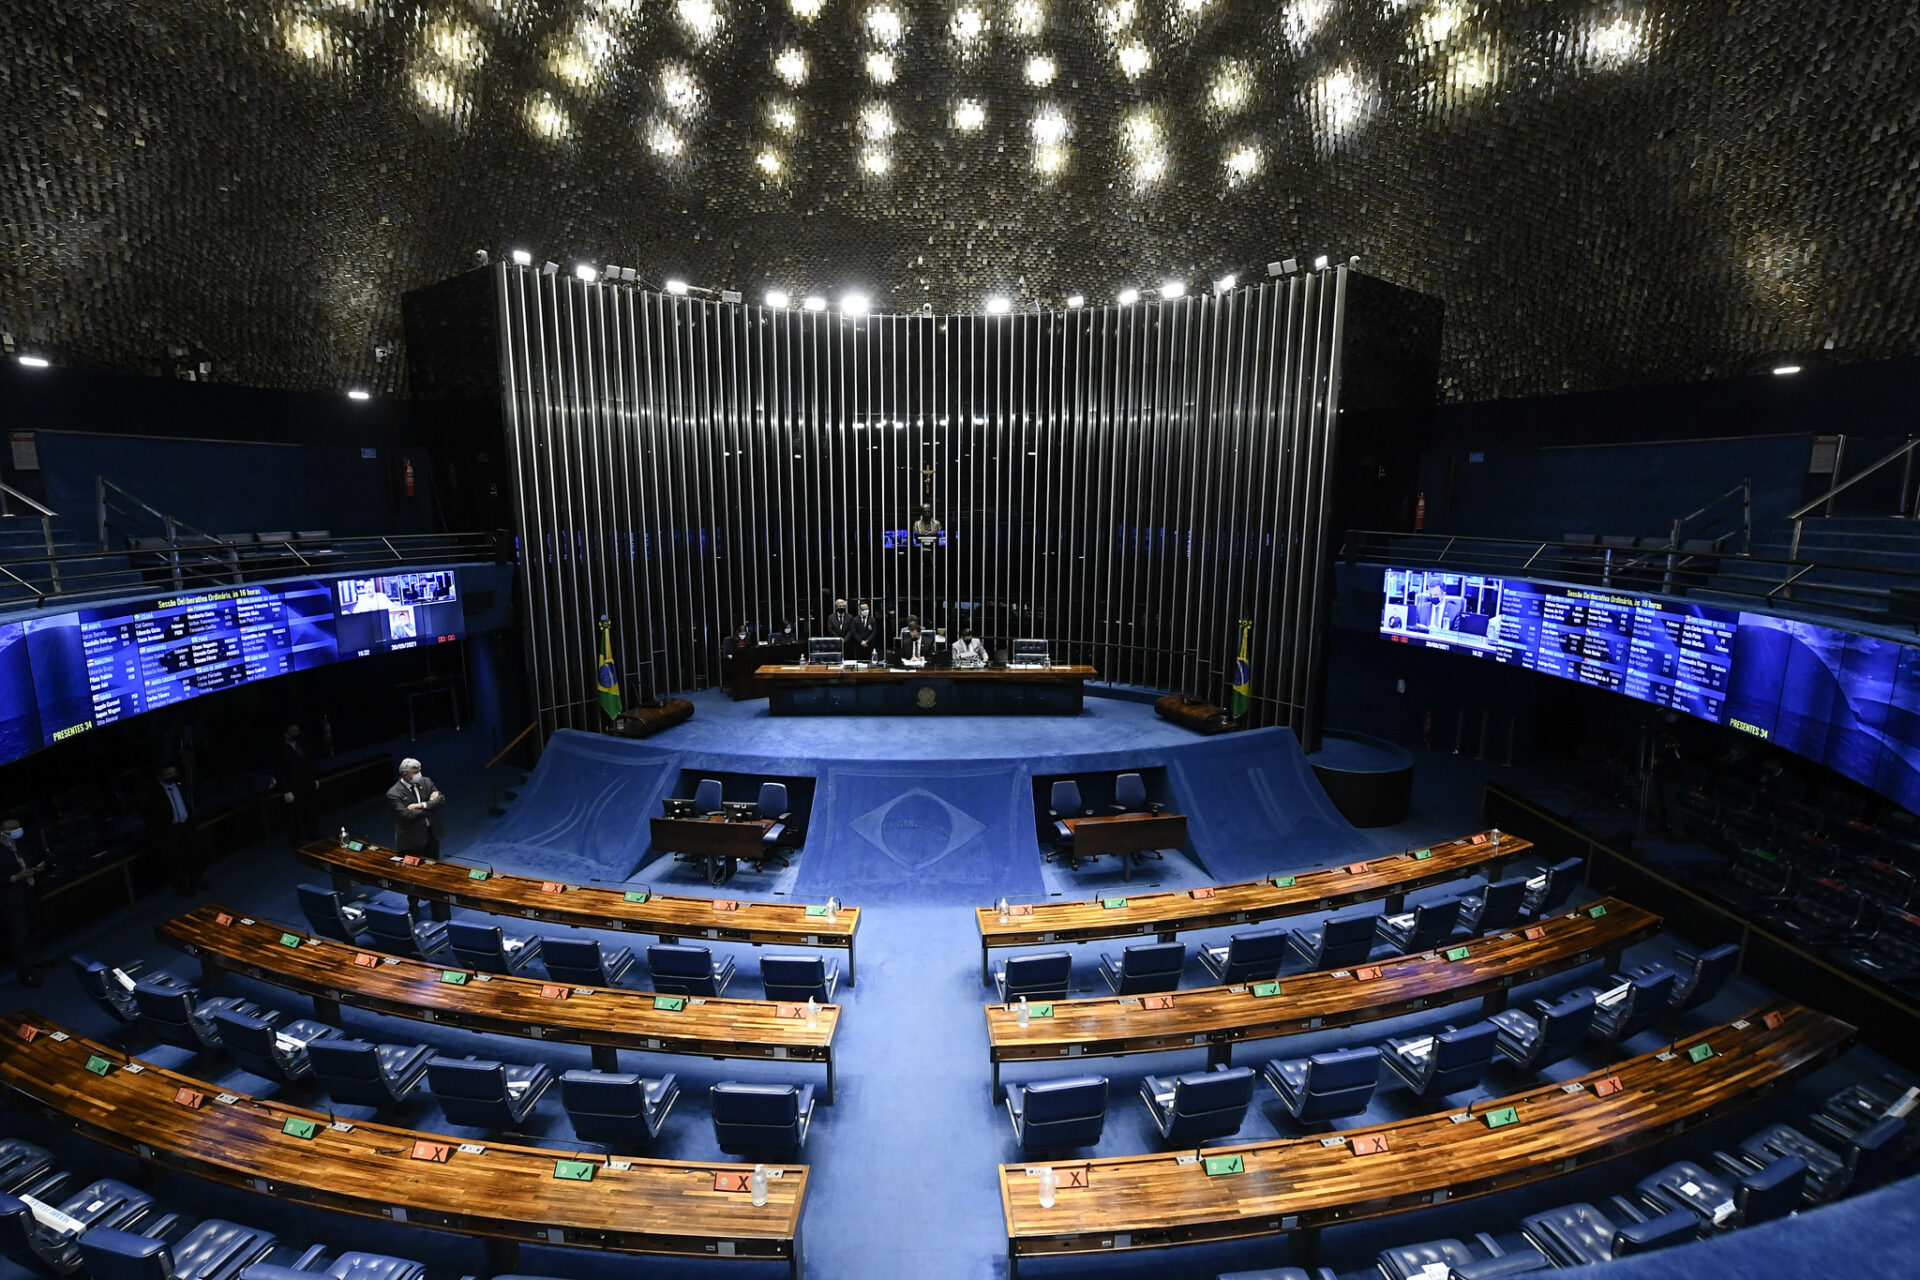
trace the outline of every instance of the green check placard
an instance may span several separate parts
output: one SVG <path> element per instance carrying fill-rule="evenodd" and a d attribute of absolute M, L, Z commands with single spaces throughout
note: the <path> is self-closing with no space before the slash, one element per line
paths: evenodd
<path fill-rule="evenodd" d="M 572 1160 L 560 1160 L 555 1162 L 553 1177 L 557 1179 L 589 1182 L 593 1180 L 596 1166 L 591 1162 Z"/>
<path fill-rule="evenodd" d="M 283 1123 L 283 1133 L 301 1139 L 309 1140 L 313 1138 L 320 1128 L 318 1121 L 297 1117 L 288 1117 Z"/>
<path fill-rule="evenodd" d="M 489 878 L 490 872 L 483 868 L 473 868 L 468 871 L 468 878 L 473 881 L 483 881 Z"/>
<path fill-rule="evenodd" d="M 653 1003 L 654 1009 L 662 1011 L 681 1011 L 685 1006 L 685 997 L 679 996 L 656 996 Z"/>
<path fill-rule="evenodd" d="M 1264 981 L 1252 984 L 1251 993 L 1257 998 L 1263 998 L 1281 995 L 1282 986 L 1278 981 Z"/>
<path fill-rule="evenodd" d="M 628 891 L 623 894 L 624 901 L 629 903 L 642 904 L 649 900 L 650 894 L 644 891 Z"/>
<path fill-rule="evenodd" d="M 1714 1051 L 1709 1044 L 1701 1043 L 1690 1047 L 1687 1052 L 1690 1061 L 1694 1063 L 1704 1062 L 1714 1056 Z"/>
<path fill-rule="evenodd" d="M 1205 1157 L 1203 1162 L 1206 1175 L 1211 1178 L 1245 1173 L 1244 1158 L 1240 1155 Z"/>
<path fill-rule="evenodd" d="M 1485 1114 L 1484 1119 L 1487 1126 L 1491 1129 L 1496 1129 L 1517 1123 L 1519 1119 L 1516 1108 L 1511 1106 L 1496 1109 Z"/>

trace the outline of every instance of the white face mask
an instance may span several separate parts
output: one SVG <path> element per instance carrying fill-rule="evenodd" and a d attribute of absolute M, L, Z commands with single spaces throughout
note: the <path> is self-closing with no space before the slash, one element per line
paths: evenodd
<path fill-rule="evenodd" d="M 4 834 L 9 838 L 13 840 L 18 840 L 24 835 L 23 828 L 15 827 L 5 831 Z"/>

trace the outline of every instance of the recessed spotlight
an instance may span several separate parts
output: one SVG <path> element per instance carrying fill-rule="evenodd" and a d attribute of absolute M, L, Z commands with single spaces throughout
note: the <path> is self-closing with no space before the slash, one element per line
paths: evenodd
<path fill-rule="evenodd" d="M 813 312 L 822 312 L 826 310 L 828 305 L 827 301 L 824 297 L 817 295 L 810 295 L 805 298 L 803 304 L 805 310 Z"/>
<path fill-rule="evenodd" d="M 778 177 L 783 170 L 783 163 L 779 154 L 771 149 L 763 149 L 757 155 L 755 159 L 756 166 L 769 177 Z"/>
<path fill-rule="evenodd" d="M 886 102 L 873 102 L 862 108 L 857 125 L 862 136 L 872 141 L 881 141 L 891 136 L 895 130 L 894 116 Z"/>
<path fill-rule="evenodd" d="M 1263 156 L 1259 147 L 1249 142 L 1230 149 L 1223 161 L 1230 185 L 1241 183 L 1256 175 L 1262 167 Z"/>
<path fill-rule="evenodd" d="M 656 154 L 665 157 L 678 156 L 685 149 L 685 142 L 677 131 L 670 125 L 662 121 L 654 124 L 647 134 L 646 141 L 648 148 Z"/>
<path fill-rule="evenodd" d="M 530 266 L 533 260 L 530 252 L 516 249 L 510 252 L 511 261 L 517 266 Z"/>
<path fill-rule="evenodd" d="M 352 389 L 347 392 L 348 398 L 357 401 L 365 401 L 370 399 L 370 392 L 360 389 Z"/>
<path fill-rule="evenodd" d="M 789 0 L 789 7 L 795 15 L 803 20 L 809 21 L 818 16 L 824 7 L 824 0 Z"/>
<path fill-rule="evenodd" d="M 1056 106 L 1046 105 L 1041 108 L 1031 121 L 1031 128 L 1036 144 L 1043 147 L 1055 145 L 1065 140 L 1069 130 L 1069 123 Z"/>
<path fill-rule="evenodd" d="M 1217 295 L 1222 295 L 1231 291 L 1237 283 L 1237 276 L 1233 274 L 1228 274 L 1214 281 L 1213 286 L 1213 292 Z"/>
<path fill-rule="evenodd" d="M 1046 11 L 1042 0 L 1014 0 L 1007 10 L 1010 23 L 1015 33 L 1024 37 L 1035 37 L 1041 33 L 1046 23 Z"/>
<path fill-rule="evenodd" d="M 1164 299 L 1177 299 L 1183 297 L 1187 291 L 1184 281 L 1170 280 L 1163 283 L 1159 289 L 1160 296 Z"/>
<path fill-rule="evenodd" d="M 660 78 L 660 91 L 663 99 L 671 110 L 682 116 L 694 115 L 702 106 L 702 96 L 698 83 L 686 68 L 674 64 L 663 68 Z"/>
<path fill-rule="evenodd" d="M 688 284 L 683 280 L 671 278 L 666 281 L 664 286 L 667 293 L 678 296 L 684 296 L 688 291 Z"/>
<path fill-rule="evenodd" d="M 788 47 L 776 54 L 773 65 L 776 75 L 787 84 L 797 87 L 806 81 L 808 73 L 808 60 L 806 54 L 798 48 Z"/>
<path fill-rule="evenodd" d="M 840 303 L 842 314 L 850 316 L 863 316 L 868 313 L 869 305 L 869 299 L 863 294 L 856 292 L 850 292 L 843 295 Z"/>
<path fill-rule="evenodd" d="M 778 309 L 787 309 L 790 305 L 790 296 L 785 290 L 771 289 L 765 293 L 764 301 L 766 306 Z"/>
<path fill-rule="evenodd" d="M 876 177 L 883 176 L 890 171 L 891 158 L 885 149 L 877 147 L 872 147 L 863 152 L 860 162 L 862 169 L 868 174 Z"/>
<path fill-rule="evenodd" d="M 21 355 L 17 357 L 19 364 L 25 367 L 39 369 L 49 368 L 50 363 L 47 359 L 37 356 Z"/>
<path fill-rule="evenodd" d="M 677 15 L 697 43 L 703 44 L 712 39 L 723 24 L 723 17 L 712 0 L 678 0 Z"/>
<path fill-rule="evenodd" d="M 1117 56 L 1121 71 L 1129 79 L 1135 79 L 1151 68 L 1153 56 L 1144 44 L 1136 41 L 1121 48 Z"/>
<path fill-rule="evenodd" d="M 1083 307 L 1085 303 L 1084 295 L 1076 294 L 1069 296 L 1066 300 L 1066 305 L 1068 309 L 1079 309 Z"/>
<path fill-rule="evenodd" d="M 973 100 L 964 100 L 956 105 L 953 115 L 953 124 L 956 129 L 969 132 L 976 131 L 984 125 L 985 113 L 983 105 Z"/>
<path fill-rule="evenodd" d="M 1028 82 L 1033 85 L 1042 87 L 1052 83 L 1057 74 L 1057 66 L 1053 58 L 1043 54 L 1031 56 L 1025 66 L 1025 75 Z"/>
<path fill-rule="evenodd" d="M 1313 264 L 1313 270 L 1326 270 L 1329 266 L 1330 261 L 1328 255 L 1320 255 L 1315 258 Z"/>
<path fill-rule="evenodd" d="M 593 283 L 598 277 L 598 272 L 594 267 L 584 264 L 580 264 L 575 267 L 574 272 L 577 279 L 587 283 Z"/>
<path fill-rule="evenodd" d="M 892 83 L 896 76 L 896 68 L 894 60 L 890 54 L 877 51 L 869 54 L 865 60 L 865 68 L 867 76 L 876 83 L 884 85 Z"/>
<path fill-rule="evenodd" d="M 1781 365 L 1773 368 L 1772 373 L 1777 376 L 1784 376 L 1796 374 L 1802 371 L 1802 367 L 1798 365 Z M 23 357 L 23 363 L 27 361 Z"/>
<path fill-rule="evenodd" d="M 880 43 L 891 46 L 899 41 L 904 29 L 904 24 L 899 12 L 888 5 L 881 3 L 868 11 L 865 24 L 870 35 Z"/>
<path fill-rule="evenodd" d="M 954 14 L 951 25 L 952 31 L 956 40 L 964 44 L 978 40 L 985 33 L 986 19 L 979 9 L 971 5 L 963 5 Z"/>
<path fill-rule="evenodd" d="M 1120 291 L 1115 298 L 1119 306 L 1131 306 L 1139 301 L 1140 293 L 1137 288 L 1127 288 Z"/>
<path fill-rule="evenodd" d="M 1011 307 L 1010 300 L 1003 296 L 992 296 L 986 300 L 985 309 L 988 314 L 1000 315 L 1008 313 Z"/>

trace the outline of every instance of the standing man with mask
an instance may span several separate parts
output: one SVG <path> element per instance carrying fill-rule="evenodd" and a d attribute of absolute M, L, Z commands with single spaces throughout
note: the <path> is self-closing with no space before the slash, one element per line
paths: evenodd
<path fill-rule="evenodd" d="M 287 831 L 290 847 L 297 851 L 303 842 L 316 837 L 318 782 L 302 741 L 300 726 L 294 722 L 285 726 L 282 739 L 276 744 L 273 755 L 274 789 L 279 792 L 287 820 Z"/>
<path fill-rule="evenodd" d="M 28 849 L 22 820 L 16 814 L 0 818 L 0 910 L 4 915 L 11 953 L 21 985 L 27 989 L 41 986 L 40 963 L 34 940 L 32 920 L 36 897 L 35 880 L 47 870 L 46 862 Z"/>
<path fill-rule="evenodd" d="M 833 609 L 825 621 L 826 633 L 845 640 L 853 619 L 847 608 L 847 600 L 837 597 L 833 603 Z"/>
<path fill-rule="evenodd" d="M 395 816 L 396 830 L 394 847 L 400 851 L 426 857 L 438 857 L 442 826 L 436 812 L 446 798 L 424 774 L 419 760 L 408 758 L 401 762 L 399 780 L 385 794 Z"/>
<path fill-rule="evenodd" d="M 865 663 L 873 661 L 876 652 L 877 626 L 867 601 L 860 601 L 858 612 L 852 619 L 844 636 L 843 654 L 847 659 Z"/>
<path fill-rule="evenodd" d="M 176 766 L 169 764 L 161 769 L 147 794 L 145 808 L 149 843 L 159 854 L 175 893 L 181 897 L 207 887 L 198 875 L 193 859 L 190 810 L 179 780 L 181 774 Z"/>

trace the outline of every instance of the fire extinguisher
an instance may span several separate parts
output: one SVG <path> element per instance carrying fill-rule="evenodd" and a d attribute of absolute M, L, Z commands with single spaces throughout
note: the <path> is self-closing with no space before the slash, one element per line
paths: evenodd
<path fill-rule="evenodd" d="M 1424 529 L 1427 503 L 1425 494 L 1423 490 L 1417 494 L 1414 516 L 1414 528 L 1416 532 Z M 409 493 L 411 493 L 411 474 L 409 465 Z"/>
<path fill-rule="evenodd" d="M 404 493 L 406 497 L 411 498 L 415 497 L 415 478 L 414 467 L 411 459 L 406 457 L 403 461 L 403 475 Z"/>

